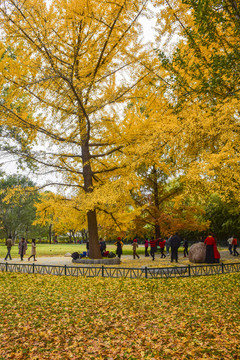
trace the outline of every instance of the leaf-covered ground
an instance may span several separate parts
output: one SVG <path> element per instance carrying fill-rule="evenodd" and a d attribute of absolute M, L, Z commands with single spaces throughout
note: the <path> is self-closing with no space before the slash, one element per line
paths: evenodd
<path fill-rule="evenodd" d="M 206 277 L 159 280 L 146 280 L 60 277 L 54 276 L 0 273 L 0 359 L 60 359 L 64 360 L 71 359 L 137 359 L 208 359 L 227 360 L 240 359 L 240 274 L 232 274 Z"/>

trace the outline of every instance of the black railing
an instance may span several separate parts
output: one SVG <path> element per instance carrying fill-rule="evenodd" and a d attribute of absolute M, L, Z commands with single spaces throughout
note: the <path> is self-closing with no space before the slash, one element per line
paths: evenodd
<path fill-rule="evenodd" d="M 170 278 L 196 276 L 204 276 L 228 273 L 240 272 L 240 262 L 236 263 L 218 264 L 190 265 L 186 266 L 171 267 L 149 268 L 150 267 L 135 268 L 95 266 L 70 266 L 66 265 L 62 266 L 58 265 L 36 265 L 35 263 L 31 264 L 15 264 L 6 262 L 2 263 L 0 261 L 0 271 L 7 272 L 16 272 L 32 274 L 33 273 L 46 275 L 47 274 L 51 275 L 66 276 L 106 277 L 111 278 L 155 278 Z"/>

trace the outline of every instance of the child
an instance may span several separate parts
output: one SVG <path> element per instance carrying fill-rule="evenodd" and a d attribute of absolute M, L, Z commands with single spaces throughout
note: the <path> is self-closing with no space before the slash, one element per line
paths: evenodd
<path fill-rule="evenodd" d="M 138 247 L 137 239 L 134 239 L 132 244 L 133 250 L 133 258 L 134 260 L 136 256 L 138 259 L 140 258 L 136 251 L 136 250 Z"/>

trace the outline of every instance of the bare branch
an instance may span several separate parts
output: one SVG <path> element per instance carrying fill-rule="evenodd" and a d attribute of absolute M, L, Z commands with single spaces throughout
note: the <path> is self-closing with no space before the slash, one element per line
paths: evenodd
<path fill-rule="evenodd" d="M 70 184 L 55 182 L 50 182 L 36 188 L 37 191 L 49 186 L 57 186 L 72 187 L 82 188 L 83 190 L 83 186 L 76 184 Z"/>
<path fill-rule="evenodd" d="M 93 174 L 98 174 L 102 173 L 111 172 L 115 170 L 121 169 L 123 167 L 116 167 L 118 166 L 112 168 L 99 171 L 92 171 Z"/>
<path fill-rule="evenodd" d="M 121 231 L 121 227 L 114 216 L 112 212 L 106 211 L 108 210 L 102 209 L 97 207 L 96 209 L 105 213 L 109 215 L 110 215 L 114 222 L 116 224 L 120 231 Z"/>
<path fill-rule="evenodd" d="M 107 156 L 121 149 L 122 148 L 124 147 L 122 146 L 120 146 L 107 152 L 102 154 L 92 155 L 91 154 L 90 158 L 95 158 Z"/>

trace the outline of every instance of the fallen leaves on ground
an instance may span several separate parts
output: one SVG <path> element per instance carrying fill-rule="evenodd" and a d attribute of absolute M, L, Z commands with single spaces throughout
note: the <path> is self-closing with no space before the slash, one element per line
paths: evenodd
<path fill-rule="evenodd" d="M 82 278 L 5 273 L 0 273 L 0 359 L 32 359 L 52 359 L 56 360 L 81 359 L 104 359 L 108 360 L 123 359 L 133 360 L 180 359 L 240 359 L 240 274 L 231 274 L 193 278 L 150 280 L 91 278 Z"/>

